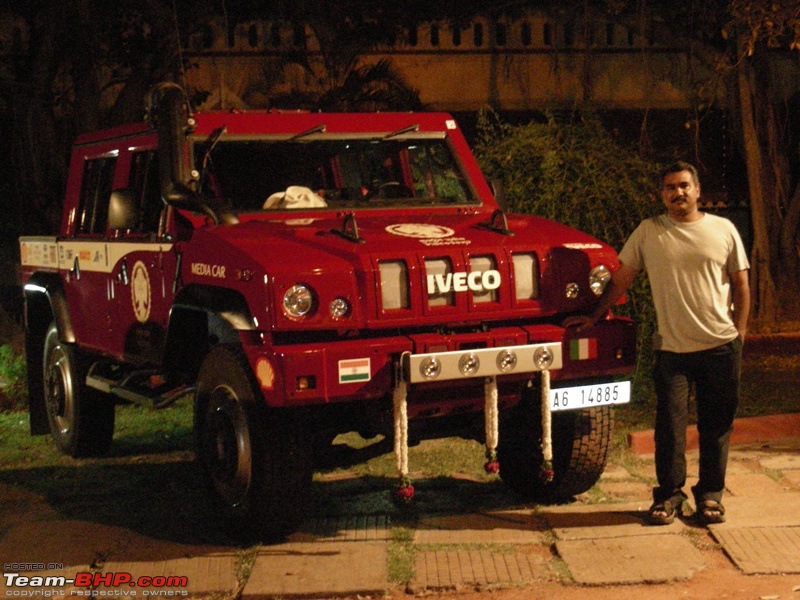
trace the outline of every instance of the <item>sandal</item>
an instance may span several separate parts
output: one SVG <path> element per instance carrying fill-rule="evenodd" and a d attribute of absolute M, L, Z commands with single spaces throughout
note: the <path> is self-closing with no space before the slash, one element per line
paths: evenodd
<path fill-rule="evenodd" d="M 677 513 L 676 508 L 668 499 L 667 501 L 654 503 L 649 509 L 647 516 L 648 522 L 652 525 L 667 525 L 673 523 Z"/>
<path fill-rule="evenodd" d="M 713 500 L 704 500 L 698 504 L 697 515 L 699 520 L 704 524 L 716 524 L 725 522 L 725 508 L 720 502 Z"/>

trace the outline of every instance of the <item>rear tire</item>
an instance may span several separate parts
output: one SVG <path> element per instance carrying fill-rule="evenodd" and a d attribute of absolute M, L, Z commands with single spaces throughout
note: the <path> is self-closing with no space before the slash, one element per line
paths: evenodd
<path fill-rule="evenodd" d="M 312 464 L 312 451 L 309 437 L 290 415 L 268 410 L 248 363 L 241 350 L 233 346 L 216 346 L 206 357 L 199 372 L 195 405 L 195 434 L 196 456 L 212 494 L 226 514 L 238 525 L 268 540 L 278 539 L 296 530 L 305 516 L 311 498 Z"/>
<path fill-rule="evenodd" d="M 501 414 L 498 454 L 501 478 L 516 493 L 525 498 L 547 503 L 564 502 L 589 489 L 598 481 L 606 465 L 613 427 L 613 415 L 609 406 L 573 411 L 561 411 L 552 413 L 553 464 L 554 476 L 552 482 L 546 483 L 540 475 L 543 458 L 541 447 L 541 409 L 539 387 L 524 390 L 519 404 Z"/>
<path fill-rule="evenodd" d="M 61 451 L 75 458 L 101 455 L 107 452 L 112 442 L 115 422 L 115 406 L 111 398 L 87 386 L 85 380 L 89 361 L 73 346 L 60 341 L 57 328 L 53 322 L 45 335 L 43 355 L 43 392 L 45 407 L 52 436 L 56 444 Z"/>

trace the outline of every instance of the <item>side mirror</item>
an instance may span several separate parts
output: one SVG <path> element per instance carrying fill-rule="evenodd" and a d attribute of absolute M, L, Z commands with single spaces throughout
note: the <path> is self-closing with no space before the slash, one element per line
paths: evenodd
<path fill-rule="evenodd" d="M 139 210 L 136 204 L 134 193 L 129 189 L 120 189 L 111 192 L 109 203 L 108 224 L 110 229 L 115 230 L 129 230 L 136 229 L 140 222 L 140 217 Z"/>
<path fill-rule="evenodd" d="M 164 196 L 166 203 L 174 207 L 206 215 L 216 224 L 235 224 L 239 222 L 238 218 L 234 213 L 219 206 L 219 203 L 207 198 L 201 193 L 196 192 L 185 185 L 181 184 L 176 184 L 170 186 Z"/>

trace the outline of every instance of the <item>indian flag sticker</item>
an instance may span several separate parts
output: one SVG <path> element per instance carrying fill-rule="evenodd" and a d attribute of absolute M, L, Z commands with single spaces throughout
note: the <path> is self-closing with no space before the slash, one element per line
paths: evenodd
<path fill-rule="evenodd" d="M 370 358 L 362 358 L 364 359 L 342 360 L 338 361 L 339 381 L 340 384 L 368 381 L 371 379 Z"/>
<path fill-rule="evenodd" d="M 572 339 L 570 342 L 570 360 L 582 360 L 593 359 L 597 357 L 597 338 L 582 338 L 580 339 Z"/>

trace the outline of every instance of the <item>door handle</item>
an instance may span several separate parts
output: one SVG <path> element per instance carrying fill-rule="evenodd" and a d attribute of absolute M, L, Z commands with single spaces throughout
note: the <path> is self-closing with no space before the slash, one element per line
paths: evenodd
<path fill-rule="evenodd" d="M 76 280 L 80 280 L 80 271 L 79 260 L 78 256 L 75 256 L 72 267 L 69 271 L 75 276 Z"/>

